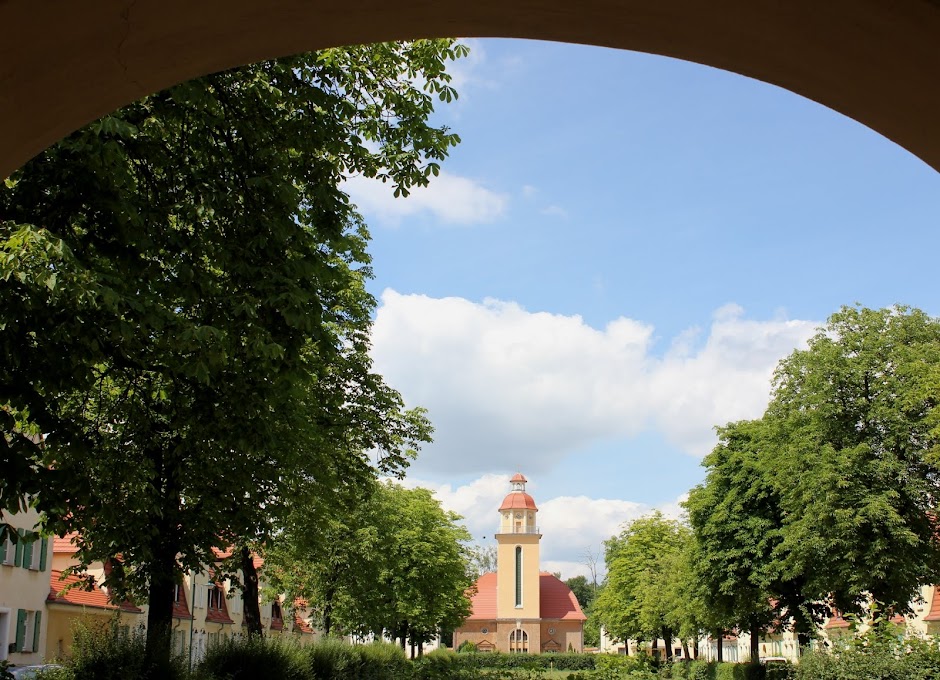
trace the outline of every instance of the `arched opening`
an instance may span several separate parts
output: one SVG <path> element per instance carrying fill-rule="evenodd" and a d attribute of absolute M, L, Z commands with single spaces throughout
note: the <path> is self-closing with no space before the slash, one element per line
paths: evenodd
<path fill-rule="evenodd" d="M 509 649 L 510 653 L 528 653 L 528 636 L 527 632 L 521 629 L 517 628 L 510 633 L 509 642 Z"/>
<path fill-rule="evenodd" d="M 89 121 L 149 93 L 202 74 L 271 57 L 344 44 L 447 35 L 517 37 L 599 45 L 659 54 L 718 67 L 784 87 L 855 119 L 901 145 L 935 168 L 940 168 L 940 136 L 934 123 L 940 115 L 940 53 L 934 48 L 940 29 L 940 7 L 934 2 L 899 0 L 889 3 L 836 0 L 822 4 L 803 0 L 782 4 L 768 0 L 733 0 L 717 6 L 686 0 L 668 3 L 645 0 L 610 3 L 594 0 L 573 4 L 557 0 L 535 0 L 529 3 L 483 0 L 470 6 L 456 0 L 432 3 L 368 1 L 339 7 L 320 0 L 281 0 L 263 5 L 247 0 L 198 3 L 168 0 L 157 5 L 112 3 L 5 3 L 0 6 L 0 24 L 7 30 L 0 51 L 0 173 L 4 177 L 39 151 Z"/>

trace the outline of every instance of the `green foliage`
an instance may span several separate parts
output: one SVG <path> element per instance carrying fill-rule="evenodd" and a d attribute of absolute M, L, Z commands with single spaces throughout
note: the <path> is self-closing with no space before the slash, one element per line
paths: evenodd
<path fill-rule="evenodd" d="M 844 612 L 861 612 L 872 598 L 894 612 L 906 612 L 920 586 L 940 579 L 940 537 L 935 530 L 935 502 L 940 486 L 937 467 L 940 413 L 940 321 L 904 306 L 878 310 L 846 306 L 830 318 L 805 349 L 794 352 L 777 367 L 773 398 L 761 420 L 728 424 L 719 430 L 720 442 L 704 462 L 709 471 L 704 483 L 692 491 L 686 505 L 695 534 L 693 564 L 711 619 L 705 624 L 714 630 L 731 628 L 763 629 L 775 619 L 794 626 L 804 645 L 831 605 Z"/>
<path fill-rule="evenodd" d="M 471 611 L 467 591 L 472 585 L 465 543 L 471 538 L 455 514 L 446 512 L 427 489 L 406 489 L 390 483 L 372 485 L 365 496 L 355 497 L 346 513 L 327 515 L 307 506 L 298 506 L 282 536 L 266 553 L 266 573 L 271 589 L 306 599 L 317 612 L 324 629 L 336 627 L 346 632 L 403 637 L 415 644 L 429 641 L 440 629 L 456 629 Z"/>
<path fill-rule="evenodd" d="M 377 450 L 379 470 L 397 475 L 432 430 L 422 411 L 406 411 L 400 396 L 371 371 L 369 332 L 375 301 L 364 285 L 371 274 L 367 230 L 342 189 L 342 177 L 357 173 L 391 182 L 397 195 L 428 182 L 458 137 L 428 122 L 435 102 L 455 97 L 445 65 L 467 51 L 449 39 L 334 49 L 250 65 L 199 78 L 143 99 L 90 124 L 34 158 L 0 187 L 0 346 L 6 359 L 0 372 L 0 421 L 6 446 L 0 450 L 0 508 L 13 509 L 30 493 L 56 534 L 79 530 L 78 557 L 82 566 L 121 555 L 124 567 L 111 570 L 105 582 L 114 594 L 149 598 L 150 636 L 160 636 L 170 626 L 173 588 L 182 571 L 213 562 L 213 549 L 265 542 L 299 495 L 329 495 L 341 478 L 356 480 L 376 474 L 366 450 Z"/>
<path fill-rule="evenodd" d="M 235 680 L 265 677 L 272 677 L 284 680 L 304 680 L 309 677 L 307 658 L 300 647 L 294 642 L 276 637 L 264 638 L 257 636 L 224 637 L 219 643 L 210 646 L 194 673 L 194 680 Z"/>
<path fill-rule="evenodd" d="M 898 636 L 896 627 L 882 618 L 864 633 L 847 641 L 836 643 L 831 650 L 815 651 L 803 656 L 791 675 L 794 680 L 846 680 L 857 678 L 877 678 L 887 680 L 930 680 L 940 677 L 940 649 L 935 640 Z"/>
<path fill-rule="evenodd" d="M 667 519 L 658 512 L 634 521 L 620 535 L 605 541 L 608 574 L 605 585 L 591 607 L 611 635 L 618 639 L 654 639 L 659 637 L 670 638 L 679 631 L 683 624 L 681 613 L 685 611 L 682 601 L 682 580 L 687 572 L 682 565 L 683 554 L 690 537 L 688 528 L 681 523 Z"/>
<path fill-rule="evenodd" d="M 187 659 L 176 657 L 165 659 L 149 659 L 146 653 L 146 638 L 143 631 L 124 629 L 114 617 L 106 625 L 80 620 L 73 628 L 73 639 L 71 657 L 67 663 L 68 677 L 72 680 L 122 680 L 129 678 L 159 677 L 170 680 L 187 678 Z"/>

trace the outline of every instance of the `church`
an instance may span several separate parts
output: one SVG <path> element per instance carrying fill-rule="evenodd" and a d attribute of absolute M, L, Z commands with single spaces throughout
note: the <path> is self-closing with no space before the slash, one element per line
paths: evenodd
<path fill-rule="evenodd" d="M 500 520 L 497 535 L 497 571 L 480 575 L 476 583 L 476 591 L 472 598 L 472 613 L 461 627 L 455 631 L 453 645 L 457 648 L 466 641 L 471 641 L 480 652 L 538 653 L 547 652 L 583 651 L 583 626 L 586 619 L 575 596 L 566 584 L 550 573 L 539 571 L 540 532 L 536 522 L 538 510 L 534 500 L 525 490 L 526 478 L 518 472 L 510 480 L 511 489 L 499 508 Z"/>

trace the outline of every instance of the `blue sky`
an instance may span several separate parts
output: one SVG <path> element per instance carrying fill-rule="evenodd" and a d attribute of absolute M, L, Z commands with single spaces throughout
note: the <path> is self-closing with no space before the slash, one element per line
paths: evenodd
<path fill-rule="evenodd" d="M 408 479 L 435 488 L 444 503 L 464 515 L 479 541 L 491 533 L 511 472 L 523 470 L 541 511 L 544 567 L 584 574 L 583 556 L 626 521 L 656 506 L 675 513 L 677 500 L 704 476 L 699 459 L 714 444 L 713 425 L 761 414 L 768 398 L 772 368 L 843 303 L 878 307 L 900 302 L 940 313 L 935 294 L 940 216 L 940 176 L 911 154 L 854 121 L 788 91 L 711 68 L 656 56 L 599 48 L 523 41 L 471 40 L 472 55 L 453 67 L 461 99 L 436 115 L 463 137 L 431 187 L 395 201 L 388 188 L 357 177 L 348 186 L 372 231 L 376 275 L 371 288 L 380 301 L 373 342 L 376 366 L 410 403 L 427 407 L 438 435 L 413 466 Z"/>

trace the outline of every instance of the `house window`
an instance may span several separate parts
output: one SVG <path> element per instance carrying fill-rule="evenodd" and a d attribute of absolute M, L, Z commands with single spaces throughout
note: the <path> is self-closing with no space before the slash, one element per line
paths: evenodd
<path fill-rule="evenodd" d="M 28 568 L 35 570 L 40 570 L 45 566 L 41 564 L 41 556 L 43 544 L 46 542 L 41 538 L 30 542 L 30 563 Z"/>
<path fill-rule="evenodd" d="M 16 651 L 22 653 L 31 653 L 36 651 L 40 642 L 41 632 L 41 622 L 42 612 L 36 611 L 19 609 L 17 613 L 15 647 Z"/>
<path fill-rule="evenodd" d="M 528 653 L 528 637 L 527 632 L 521 629 L 515 629 L 510 633 L 509 644 L 509 649 L 510 653 Z"/>
<path fill-rule="evenodd" d="M 1 552 L 0 555 L 0 562 L 4 565 L 14 565 L 15 555 L 16 550 L 15 546 L 8 536 L 6 537 L 0 547 Z"/>
<path fill-rule="evenodd" d="M 221 611 L 223 608 L 224 594 L 221 587 L 219 585 L 215 585 L 208 593 L 208 608 L 211 610 L 216 610 Z"/>
<path fill-rule="evenodd" d="M 271 603 L 271 616 L 272 620 L 282 620 L 282 613 L 280 603 L 277 599 Z"/>
<path fill-rule="evenodd" d="M 522 550 L 521 546 L 516 546 L 515 551 L 515 607 L 522 607 Z"/>

